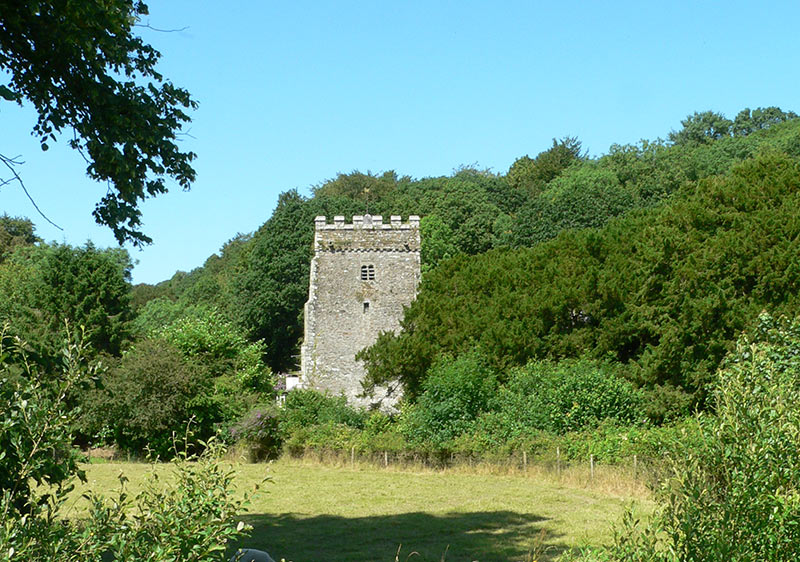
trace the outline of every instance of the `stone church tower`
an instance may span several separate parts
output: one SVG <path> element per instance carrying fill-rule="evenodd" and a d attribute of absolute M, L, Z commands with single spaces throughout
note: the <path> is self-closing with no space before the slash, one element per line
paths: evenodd
<path fill-rule="evenodd" d="M 385 389 L 377 389 L 373 399 L 357 398 L 362 391 L 360 383 L 366 373 L 363 364 L 355 360 L 355 354 L 373 344 L 381 331 L 399 331 L 404 308 L 415 299 L 420 277 L 420 244 L 419 217 L 412 215 L 405 224 L 399 216 L 392 216 L 388 225 L 384 224 L 381 216 L 354 216 L 352 224 L 345 224 L 343 216 L 335 216 L 333 224 L 327 224 L 324 215 L 315 218 L 314 256 L 311 263 L 309 295 L 305 308 L 305 330 L 301 353 L 301 385 L 306 388 L 315 388 L 335 395 L 344 394 L 352 404 L 367 406 L 381 402 L 385 396 Z M 391 406 L 397 397 L 393 396 L 382 402 L 383 406 Z"/>

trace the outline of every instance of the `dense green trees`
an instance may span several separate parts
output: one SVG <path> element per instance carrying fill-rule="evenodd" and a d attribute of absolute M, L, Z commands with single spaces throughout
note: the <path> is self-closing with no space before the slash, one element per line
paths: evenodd
<path fill-rule="evenodd" d="M 566 170 L 562 175 L 551 182 L 547 191 L 538 197 L 532 199 L 518 211 L 518 219 L 513 226 L 513 240 L 517 246 L 531 246 L 556 237 L 560 232 L 571 229 L 601 227 L 611 218 L 620 215 L 628 210 L 641 205 L 639 194 L 635 190 L 621 184 L 616 174 L 608 168 L 594 165 L 585 165 Z"/>
<path fill-rule="evenodd" d="M 603 230 L 569 230 L 550 242 L 515 251 L 493 251 L 474 257 L 461 256 L 445 262 L 426 276 L 418 299 L 405 314 L 403 334 L 385 335 L 364 354 L 372 382 L 400 378 L 413 396 L 436 358 L 443 353 L 463 353 L 478 344 L 497 369 L 522 364 L 532 358 L 611 357 L 628 366 L 628 376 L 640 384 L 668 395 L 671 407 L 680 406 L 683 391 L 702 401 L 712 374 L 738 334 L 761 308 L 792 313 L 800 305 L 795 294 L 800 280 L 793 243 L 800 234 L 800 165 L 784 154 L 771 152 L 740 164 L 730 174 L 688 185 L 669 205 L 641 211 L 609 223 Z M 651 414 L 658 419 L 666 413 L 653 396 Z"/>
<path fill-rule="evenodd" d="M 20 103 L 28 101 L 40 116 L 32 131 L 40 140 L 43 151 L 66 127 L 74 132 L 68 145 L 84 154 L 88 162 L 87 173 L 92 179 L 108 183 L 111 188 L 97 205 L 93 214 L 97 222 L 110 227 L 119 242 L 131 241 L 137 246 L 151 241 L 142 231 L 138 204 L 144 199 L 167 191 L 165 178 L 171 178 L 187 189 L 196 176 L 191 164 L 195 154 L 180 150 L 176 138 L 190 118 L 185 111 L 197 107 L 188 92 L 173 85 L 156 70 L 159 53 L 134 33 L 134 26 L 140 17 L 148 14 L 148 6 L 139 0 L 85 1 L 75 3 L 3 0 L 0 5 L 0 67 L 4 72 L 4 83 L 0 83 L 0 99 Z M 13 161 L 0 155 L 3 162 L 13 167 Z"/>
<path fill-rule="evenodd" d="M 103 387 L 83 394 L 81 403 L 87 412 L 78 427 L 85 440 L 92 442 L 110 442 L 131 453 L 138 454 L 147 449 L 163 458 L 173 456 L 176 451 L 176 435 L 180 446 L 198 447 L 200 442 L 209 439 L 224 426 L 232 425 L 254 405 L 272 400 L 274 396 L 274 382 L 271 371 L 263 364 L 264 347 L 260 342 L 250 343 L 238 329 L 214 310 L 198 309 L 190 316 L 182 316 L 143 335 L 119 358 L 107 358 L 108 368 L 102 375 Z M 191 437 L 185 437 L 188 429 Z"/>
<path fill-rule="evenodd" d="M 682 126 L 682 130 L 670 132 L 669 139 L 676 144 L 706 144 L 725 137 L 729 135 L 733 123 L 721 114 L 713 111 L 705 111 L 701 112 L 696 112 L 685 119 L 681 122 Z"/>
<path fill-rule="evenodd" d="M 516 160 L 509 169 L 506 177 L 510 186 L 516 189 L 524 189 L 536 194 L 544 190 L 545 186 L 557 177 L 566 169 L 573 164 L 579 162 L 583 157 L 581 153 L 581 143 L 574 137 L 565 137 L 559 141 L 553 140 L 553 146 L 549 149 L 540 153 L 533 159 L 526 155 Z"/>
<path fill-rule="evenodd" d="M 729 120 L 722 114 L 711 111 L 696 112 L 681 122 L 683 128 L 678 131 L 672 131 L 669 136 L 670 140 L 677 145 L 708 144 L 718 140 L 732 136 L 746 136 L 756 131 L 766 129 L 772 126 L 799 117 L 792 111 L 786 112 L 777 107 L 772 106 L 765 108 L 758 108 L 751 111 L 748 107 L 738 113 L 734 121 Z"/>
<path fill-rule="evenodd" d="M 440 414 L 431 384 L 450 384 L 442 373 L 453 373 L 455 387 L 484 371 L 467 360 L 477 348 L 482 355 L 481 363 L 497 380 L 494 391 L 520 407 L 511 412 L 496 404 L 450 407 L 458 426 L 465 407 L 477 440 L 519 439 L 537 432 L 571 431 L 609 420 L 668 420 L 704 403 L 712 374 L 738 334 L 760 310 L 795 312 L 798 275 L 790 245 L 797 235 L 797 162 L 800 157 L 800 119 L 777 108 L 743 110 L 724 132 L 724 115 L 696 114 L 686 120 L 681 138 L 612 147 L 604 157 L 586 158 L 577 139 L 565 138 L 534 158 L 520 158 L 506 176 L 466 166 L 445 177 L 413 179 L 390 172 L 379 175 L 355 171 L 316 185 L 308 198 L 293 190 L 282 194 L 271 218 L 254 234 L 236 235 L 201 267 L 153 286 L 141 285 L 133 289 L 126 333 L 134 337 L 129 353 L 107 376 L 108 389 L 140 368 L 135 361 L 160 357 L 178 373 L 192 373 L 205 400 L 209 428 L 230 423 L 250 412 L 240 423 L 257 433 L 272 382 L 271 373 L 255 360 L 260 355 L 273 372 L 296 370 L 312 251 L 313 217 L 356 214 L 423 215 L 423 281 L 418 299 L 407 312 L 403 335 L 381 334 L 377 344 L 361 354 L 370 368 L 366 385 L 401 379 L 409 401 L 421 401 L 406 410 L 405 435 L 390 431 L 386 438 L 396 444 L 427 433 L 427 416 Z M 35 270 L 19 249 L 0 266 L 0 280 L 16 291 Z M 587 394 L 573 415 L 587 423 L 571 426 L 558 393 L 581 395 L 583 383 L 604 391 L 603 397 Z M 529 420 L 525 430 L 509 433 L 508 419 L 525 419 L 526 408 L 552 412 L 552 420 Z M 518 368 L 525 366 L 525 376 L 550 394 L 525 393 Z M 453 447 L 461 428 L 438 440 Z M 177 418 L 200 414 L 187 406 Z M 229 398 L 237 391 L 248 398 L 239 402 Z M 159 352 L 140 352 L 152 343 Z"/>
<path fill-rule="evenodd" d="M 29 219 L 18 217 L 11 217 L 4 213 L 0 218 L 0 264 L 18 247 L 23 246 L 31 246 L 41 240 L 35 235 L 35 229 L 33 224 Z"/>
<path fill-rule="evenodd" d="M 129 306 L 131 262 L 127 252 L 122 249 L 98 249 L 88 242 L 83 248 L 57 244 L 20 247 L 0 265 L 0 317 L 11 322 L 14 332 L 29 343 L 32 353 L 45 364 L 58 361 L 63 324 L 66 319 L 73 325 L 86 327 L 88 343 L 95 352 L 118 354 L 129 333 L 131 314 Z"/>
<path fill-rule="evenodd" d="M 767 129 L 772 126 L 792 119 L 796 119 L 798 115 L 792 111 L 786 112 L 777 107 L 772 106 L 765 108 L 758 108 L 751 111 L 748 107 L 738 113 L 732 125 L 732 134 L 736 136 L 745 136 L 759 130 Z"/>
<path fill-rule="evenodd" d="M 423 215 L 423 270 L 426 276 L 449 258 L 477 255 L 493 249 L 534 247 L 569 230 L 603 227 L 612 219 L 633 211 L 662 205 L 670 198 L 681 198 L 695 189 L 695 182 L 727 173 L 739 162 L 770 146 L 793 157 L 800 157 L 800 121 L 775 107 L 742 112 L 739 122 L 746 132 L 710 135 L 709 142 L 646 142 L 625 146 L 613 145 L 608 154 L 592 160 L 581 154 L 579 141 L 566 137 L 532 159 L 519 159 L 506 176 L 468 167 L 455 170 L 451 176 L 415 180 L 389 172 L 379 175 L 357 172 L 342 174 L 313 188 L 313 197 L 304 197 L 295 191 L 283 193 L 271 218 L 254 235 L 237 237 L 195 271 L 179 274 L 155 287 L 141 286 L 134 290 L 134 301 L 146 317 L 153 318 L 146 301 L 158 297 L 175 302 L 171 305 L 159 305 L 160 314 L 172 309 L 172 318 L 199 305 L 215 307 L 226 317 L 244 329 L 248 337 L 265 341 L 267 363 L 276 371 L 295 370 L 302 327 L 302 306 L 306 299 L 314 215 L 371 214 Z M 394 354 L 384 347 L 383 376 L 410 369 L 422 374 L 432 358 L 422 359 L 423 354 L 401 354 L 405 361 L 387 361 Z M 496 298 L 506 303 L 510 311 L 517 306 L 510 293 L 499 289 Z M 523 361 L 533 353 L 524 345 L 508 352 Z M 697 128 L 709 116 L 702 114 L 688 118 L 686 126 Z M 550 257 L 543 255 L 536 267 L 553 268 Z M 504 260 L 502 251 L 477 261 Z M 473 260 L 463 257 L 454 268 L 467 267 Z M 425 341 L 434 356 L 439 345 L 436 341 Z"/>

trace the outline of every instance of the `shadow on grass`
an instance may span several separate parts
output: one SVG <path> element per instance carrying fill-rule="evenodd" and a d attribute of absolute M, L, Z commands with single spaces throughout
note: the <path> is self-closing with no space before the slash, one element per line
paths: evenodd
<path fill-rule="evenodd" d="M 552 561 L 566 549 L 565 544 L 557 542 L 560 537 L 542 527 L 545 518 L 506 511 L 443 514 L 417 513 L 351 518 L 330 515 L 306 516 L 295 514 L 268 515 L 258 514 L 247 516 L 244 520 L 254 527 L 251 539 L 243 542 L 242 546 L 267 550 L 277 560 L 284 559 L 295 562 L 393 562 L 400 546 L 399 562 L 422 562 L 436 561 L 457 562 L 468 561 L 491 562 L 526 561 L 531 560 Z"/>

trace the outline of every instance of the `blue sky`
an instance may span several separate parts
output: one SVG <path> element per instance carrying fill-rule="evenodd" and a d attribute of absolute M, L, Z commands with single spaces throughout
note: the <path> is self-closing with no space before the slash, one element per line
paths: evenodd
<path fill-rule="evenodd" d="M 145 231 L 155 243 L 141 251 L 131 248 L 134 282 L 154 283 L 199 266 L 235 234 L 254 231 L 269 218 L 280 192 L 295 188 L 303 192 L 340 172 L 393 170 L 416 178 L 450 174 L 457 166 L 473 164 L 504 173 L 517 157 L 546 150 L 554 137 L 577 136 L 591 155 L 604 154 L 612 144 L 664 137 L 691 112 L 712 109 L 733 118 L 740 109 L 775 105 L 800 112 L 800 47 L 797 30 L 800 2 L 335 2 L 212 2 L 151 0 L 149 22 L 154 28 L 183 30 L 164 34 L 142 28 L 141 34 L 163 54 L 159 69 L 175 83 L 189 89 L 200 104 L 183 146 L 197 153 L 197 181 L 188 193 L 177 188 L 142 205 Z M 100 246 L 115 245 L 111 232 L 94 224 L 91 213 L 106 188 L 87 179 L 83 159 L 66 146 L 66 137 L 44 154 L 29 133 L 36 117 L 29 109 L 0 104 L 0 153 L 24 159 L 20 172 L 42 211 L 65 230 L 56 230 L 39 217 L 17 185 L 0 188 L 1 211 L 31 217 L 43 239 L 79 245 L 90 239 Z"/>

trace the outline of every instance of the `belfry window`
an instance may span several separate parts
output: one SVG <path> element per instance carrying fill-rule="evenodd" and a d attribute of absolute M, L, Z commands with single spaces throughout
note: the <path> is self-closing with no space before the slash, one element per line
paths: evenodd
<path fill-rule="evenodd" d="M 374 265 L 361 265 L 361 281 L 370 281 L 375 280 L 375 270 Z"/>

